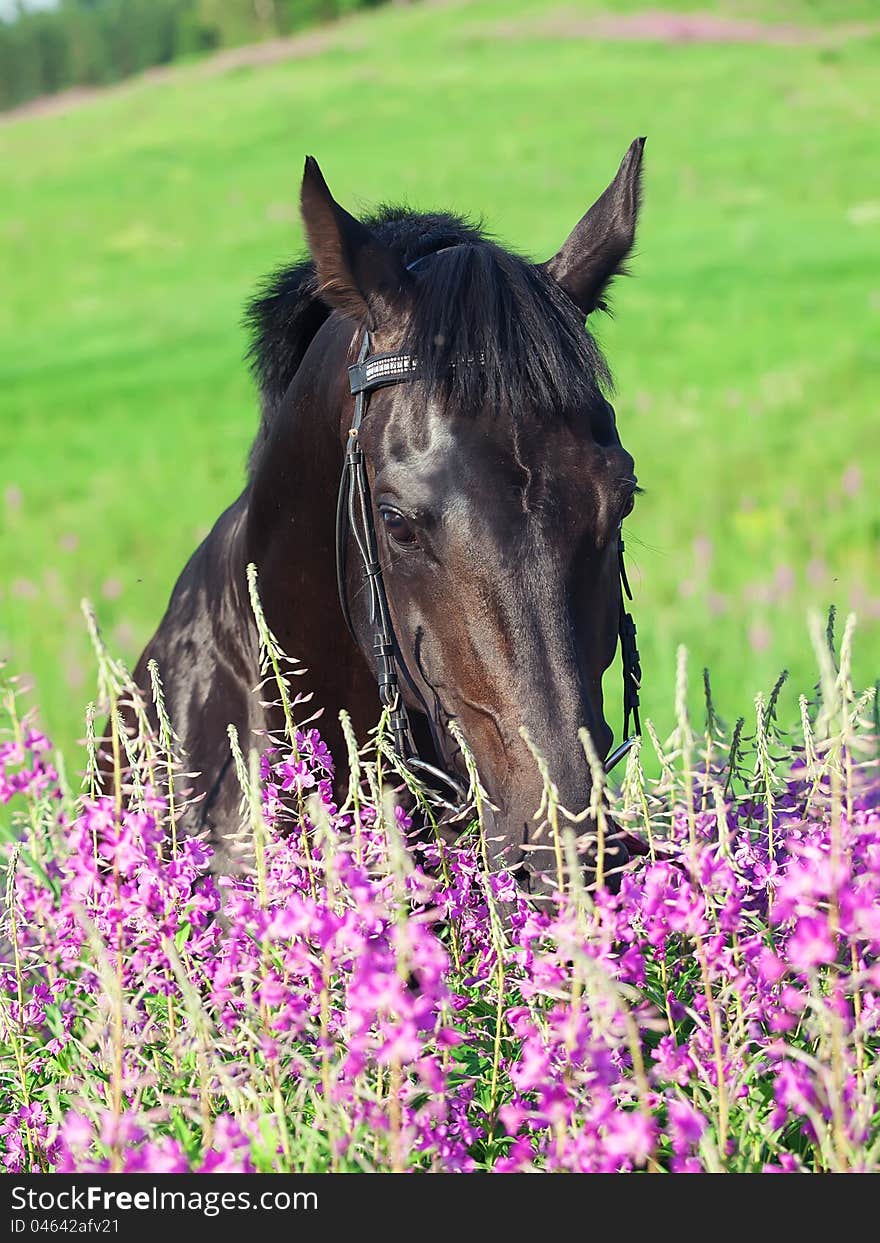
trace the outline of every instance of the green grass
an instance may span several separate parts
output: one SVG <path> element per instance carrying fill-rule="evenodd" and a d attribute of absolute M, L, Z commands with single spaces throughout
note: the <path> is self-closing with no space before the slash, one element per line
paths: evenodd
<path fill-rule="evenodd" d="M 244 461 L 257 419 L 254 393 L 243 362 L 242 305 L 260 275 L 301 247 L 296 205 L 303 154 L 316 153 L 338 198 L 351 207 L 389 198 L 480 213 L 503 240 L 540 258 L 550 254 L 611 176 L 631 137 L 647 133 L 646 200 L 633 278 L 616 288 L 616 318 L 597 325 L 616 372 L 618 420 L 646 490 L 628 527 L 649 716 L 671 701 L 675 647 L 683 641 L 713 672 L 718 701 L 732 714 L 746 711 L 783 665 L 791 664 L 797 686 L 811 677 L 803 616 L 832 601 L 861 615 L 856 682 L 872 681 L 880 664 L 876 412 L 880 335 L 880 190 L 874 157 L 880 88 L 880 38 L 835 48 L 590 42 L 529 33 L 525 20 L 552 10 L 531 0 L 485 0 L 382 10 L 338 27 L 332 49 L 312 58 L 207 78 L 191 67 L 165 85 L 134 82 L 70 113 L 0 126 L 0 433 L 0 654 L 34 677 L 45 723 L 65 746 L 81 731 L 80 704 L 91 695 L 92 667 L 78 599 L 93 597 L 116 651 L 132 662 L 154 628 L 184 559 L 243 483 Z M 748 10 L 813 21 L 868 16 L 874 6 L 779 3 Z M 498 37 L 496 27 L 520 19 L 523 35 Z"/>

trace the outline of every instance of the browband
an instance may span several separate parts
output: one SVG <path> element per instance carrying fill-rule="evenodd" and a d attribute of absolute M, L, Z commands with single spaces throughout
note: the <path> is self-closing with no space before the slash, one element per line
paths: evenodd
<path fill-rule="evenodd" d="M 348 367 L 350 390 L 353 395 L 370 392 L 385 386 L 412 379 L 418 365 L 416 359 L 406 355 L 380 353 L 371 356 Z"/>

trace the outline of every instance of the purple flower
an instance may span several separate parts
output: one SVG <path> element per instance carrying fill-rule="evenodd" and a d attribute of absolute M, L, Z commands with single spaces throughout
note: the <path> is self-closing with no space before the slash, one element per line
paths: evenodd
<path fill-rule="evenodd" d="M 331 779 L 332 759 L 316 729 L 299 729 L 292 746 L 274 736 L 260 760 L 260 793 L 267 830 L 227 874 L 218 874 L 209 844 L 186 834 L 180 814 L 186 779 L 181 771 L 173 842 L 154 749 L 122 784 L 123 798 L 61 799 L 44 735 L 22 728 L 0 744 L 0 798 L 19 801 L 15 814 L 26 828 L 2 933 L 18 952 L 0 972 L 0 1045 L 13 1069 L 0 1134 L 0 1164 L 5 1171 L 253 1172 L 304 1163 L 313 1168 L 613 1172 L 646 1167 L 697 1173 L 716 1152 L 732 1168 L 783 1170 L 833 1166 L 841 1133 L 854 1169 L 877 1165 L 871 1140 L 880 1125 L 872 1062 L 880 1021 L 880 794 L 868 768 L 848 792 L 842 817 L 827 775 L 795 759 L 775 786 L 773 853 L 762 782 L 727 772 L 721 747 L 694 774 L 687 807 L 682 785 L 650 794 L 657 861 L 637 860 L 623 873 L 619 894 L 603 890 L 535 909 L 509 872 L 493 873 L 488 897 L 478 836 L 421 841 L 411 806 L 395 806 L 392 834 L 367 782 L 341 813 Z M 714 798 L 729 780 L 745 792 L 725 795 L 726 838 L 721 843 Z M 320 833 L 299 813 L 305 792 L 322 804 Z M 719 1079 L 725 1086 L 729 1142 L 721 1144 Z M 833 1019 L 837 1044 L 832 1067 L 828 1033 Z"/>
<path fill-rule="evenodd" d="M 656 1121 L 637 1110 L 627 1112 L 618 1110 L 606 1121 L 605 1149 L 610 1157 L 618 1159 L 627 1159 L 637 1166 L 644 1165 L 653 1151 L 656 1141 Z"/>
<path fill-rule="evenodd" d="M 308 767 L 305 760 L 295 760 L 291 759 L 279 764 L 278 772 L 282 779 L 281 788 L 286 791 L 294 790 L 301 792 L 313 788 L 317 783 L 317 779 Z"/>
<path fill-rule="evenodd" d="M 797 970 L 806 972 L 818 966 L 833 962 L 836 957 L 836 948 L 829 931 L 827 917 L 808 915 L 798 919 L 794 932 L 788 942 L 788 957 L 793 967 Z"/>
<path fill-rule="evenodd" d="M 707 1127 L 707 1119 L 688 1102 L 672 1098 L 667 1105 L 668 1122 L 674 1150 L 679 1154 L 698 1144 Z"/>

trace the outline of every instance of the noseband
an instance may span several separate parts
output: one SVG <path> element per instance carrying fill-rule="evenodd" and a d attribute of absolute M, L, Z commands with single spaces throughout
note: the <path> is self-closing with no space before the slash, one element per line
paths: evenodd
<path fill-rule="evenodd" d="M 374 636 L 375 674 L 382 706 L 387 710 L 395 754 L 409 769 L 428 775 L 448 787 L 463 805 L 467 794 L 459 780 L 419 758 L 400 686 L 399 670 L 421 705 L 431 728 L 438 756 L 442 726 L 437 708 L 431 710 L 409 672 L 394 631 L 381 567 L 364 455 L 359 436 L 372 391 L 411 380 L 417 375 L 417 360 L 404 354 L 370 354 L 370 333 L 365 330 L 356 365 L 349 367 L 350 389 L 355 398 L 354 416 L 349 434 L 338 496 L 336 526 L 337 587 L 342 614 L 354 641 L 358 642 L 348 601 L 346 564 L 349 535 L 353 536 L 359 552 L 369 596 L 369 617 Z M 604 765 L 606 773 L 616 766 L 632 748 L 640 734 L 639 699 L 641 672 L 634 621 L 624 602 L 632 597 L 624 562 L 624 544 L 621 532 L 618 541 L 619 571 L 622 589 L 618 629 L 623 669 L 623 741 L 607 758 Z M 630 720 L 636 733 L 629 736 Z"/>

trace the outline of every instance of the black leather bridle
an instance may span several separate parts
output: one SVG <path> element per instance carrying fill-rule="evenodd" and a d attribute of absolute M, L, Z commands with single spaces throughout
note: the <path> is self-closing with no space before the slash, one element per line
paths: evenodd
<path fill-rule="evenodd" d="M 442 728 L 437 707 L 430 709 L 407 667 L 393 627 L 380 561 L 364 453 L 360 441 L 360 430 L 368 408 L 369 395 L 380 388 L 412 380 L 418 374 L 418 361 L 408 355 L 381 353 L 370 355 L 370 334 L 365 329 L 356 365 L 349 367 L 350 391 L 356 397 L 338 495 L 336 526 L 337 586 L 342 613 L 354 641 L 358 642 L 348 602 L 346 566 L 349 535 L 353 535 L 360 555 L 369 596 L 369 616 L 374 635 L 373 652 L 380 700 L 387 713 L 396 756 L 408 768 L 443 783 L 456 795 L 461 806 L 466 800 L 466 791 L 458 779 L 419 758 L 400 686 L 399 670 L 422 705 L 432 732 L 437 753 L 442 754 L 439 744 Z M 624 562 L 624 541 L 620 533 L 618 547 L 621 598 L 619 628 L 623 674 L 624 741 L 607 757 L 604 765 L 606 773 L 616 766 L 635 744 L 640 733 L 639 698 L 641 675 L 635 623 L 624 602 L 632 597 Z M 630 721 L 636 733 L 629 736 Z"/>

